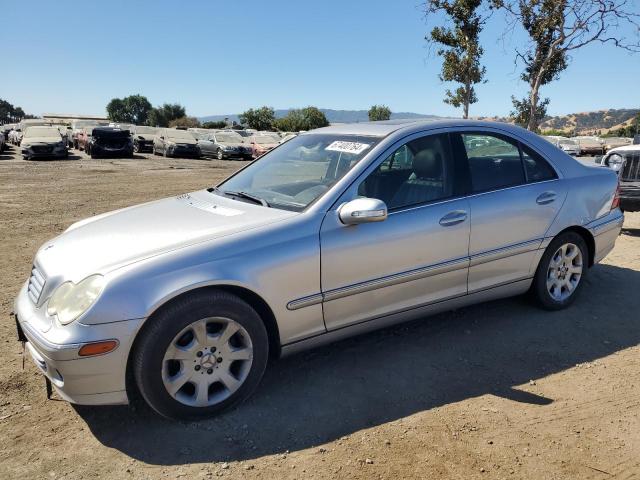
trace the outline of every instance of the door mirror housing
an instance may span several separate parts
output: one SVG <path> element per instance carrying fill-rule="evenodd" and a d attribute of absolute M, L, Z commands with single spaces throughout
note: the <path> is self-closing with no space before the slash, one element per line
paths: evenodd
<path fill-rule="evenodd" d="M 341 222 L 346 225 L 355 225 L 359 224 L 384 221 L 388 215 L 387 205 L 381 200 L 373 198 L 359 198 L 343 204 L 340 208 L 338 212 Z"/>

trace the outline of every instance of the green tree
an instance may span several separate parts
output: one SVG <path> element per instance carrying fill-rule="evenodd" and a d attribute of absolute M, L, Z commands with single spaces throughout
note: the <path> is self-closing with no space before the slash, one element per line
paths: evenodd
<path fill-rule="evenodd" d="M 529 91 L 526 100 L 529 112 L 527 128 L 536 132 L 540 118 L 540 104 L 548 105 L 548 99 L 541 100 L 540 93 L 541 87 L 559 78 L 561 72 L 567 68 L 571 53 L 587 45 L 595 43 L 608 43 L 631 52 L 640 52 L 640 40 L 629 41 L 622 36 L 626 26 L 637 32 L 640 26 L 638 22 L 639 17 L 627 0 L 490 0 L 494 8 L 507 12 L 509 28 L 516 24 L 520 24 L 528 36 L 526 50 L 516 50 L 516 63 L 522 62 L 525 66 L 521 76 L 522 80 L 528 83 Z"/>
<path fill-rule="evenodd" d="M 531 112 L 530 107 L 529 98 L 518 99 L 512 96 L 511 99 L 513 106 L 513 110 L 509 113 L 515 123 L 520 126 L 527 128 L 534 122 L 537 128 L 533 131 L 538 131 L 537 126 L 547 115 L 547 107 L 551 99 L 547 98 L 539 102 L 538 102 L 535 113 L 535 121 L 531 123 L 530 118 Z"/>
<path fill-rule="evenodd" d="M 139 125 L 146 124 L 149 113 L 152 109 L 152 106 L 146 97 L 136 94 L 121 99 L 117 98 L 112 99 L 107 105 L 106 108 L 109 119 L 115 122 L 128 123 Z"/>
<path fill-rule="evenodd" d="M 178 104 L 168 104 L 166 103 L 161 106 L 151 109 L 148 116 L 147 124 L 151 126 L 162 127 L 167 127 L 171 121 L 186 116 L 186 109 L 182 106 Z"/>
<path fill-rule="evenodd" d="M 128 122 L 127 117 L 127 113 L 124 101 L 118 98 L 113 98 L 106 106 L 107 115 L 109 119 L 114 122 Z"/>
<path fill-rule="evenodd" d="M 210 121 L 202 123 L 202 128 L 213 129 L 224 129 L 227 125 L 225 121 Z"/>
<path fill-rule="evenodd" d="M 169 123 L 169 127 L 195 128 L 201 127 L 201 125 L 197 118 L 184 116 L 176 119 L 171 120 Z"/>
<path fill-rule="evenodd" d="M 274 109 L 272 107 L 265 106 L 255 109 L 251 108 L 239 115 L 240 122 L 247 127 L 261 131 L 270 130 L 273 128 L 275 117 Z"/>
<path fill-rule="evenodd" d="M 281 131 L 290 131 L 294 132 L 301 131 L 306 131 L 327 126 L 330 125 L 323 112 L 316 107 L 310 106 L 302 109 L 291 109 L 286 116 L 275 120 L 274 124 L 277 129 Z"/>
<path fill-rule="evenodd" d="M 391 111 L 388 106 L 384 105 L 373 105 L 368 112 L 368 117 L 370 121 L 378 121 L 389 120 L 391 116 Z"/>
<path fill-rule="evenodd" d="M 484 82 L 486 68 L 479 63 L 483 53 L 483 49 L 480 45 L 479 38 L 487 17 L 477 12 L 484 0 L 427 0 L 426 5 L 427 15 L 445 14 L 450 26 L 437 26 L 432 29 L 426 40 L 439 46 L 436 53 L 443 59 L 441 72 L 439 76 L 441 81 L 461 84 L 454 91 L 446 89 L 444 102 L 457 108 L 463 107 L 463 118 L 468 118 L 470 105 L 478 101 L 474 85 Z"/>

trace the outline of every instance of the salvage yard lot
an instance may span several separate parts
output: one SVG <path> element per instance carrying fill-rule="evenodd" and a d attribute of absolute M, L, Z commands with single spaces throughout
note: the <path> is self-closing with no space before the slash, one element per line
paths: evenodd
<path fill-rule="evenodd" d="M 24 162 L 14 149 L 0 154 L 0 408 L 0 478 L 226 478 L 623 478 L 640 477 L 640 213 L 628 214 L 615 250 L 591 271 L 580 297 L 569 310 L 545 313 L 519 298 L 482 304 L 365 335 L 273 363 L 254 397 L 238 408 L 215 419 L 194 423 L 174 423 L 159 418 L 141 407 L 74 407 L 62 401 L 46 401 L 43 380 L 29 360 L 22 371 L 22 353 L 10 314 L 14 297 L 28 274 L 37 247 L 80 219 L 117 208 L 211 186 L 241 167 L 246 162 L 168 159 L 142 153 L 133 159 L 92 160 L 74 151 L 67 161 Z"/>

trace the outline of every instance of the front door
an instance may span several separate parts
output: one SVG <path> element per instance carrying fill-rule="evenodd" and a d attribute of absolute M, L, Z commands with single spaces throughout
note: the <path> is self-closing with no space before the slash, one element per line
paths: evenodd
<path fill-rule="evenodd" d="M 468 255 L 470 224 L 468 200 L 463 196 L 463 185 L 456 180 L 459 173 L 458 161 L 452 157 L 449 133 L 415 138 L 396 149 L 348 192 L 352 199 L 358 196 L 382 199 L 387 204 L 389 211 L 388 217 L 384 222 L 346 226 L 340 222 L 337 209 L 328 212 L 321 229 L 321 280 L 324 299 L 323 309 L 326 326 L 331 330 L 446 299 L 467 294 Z"/>

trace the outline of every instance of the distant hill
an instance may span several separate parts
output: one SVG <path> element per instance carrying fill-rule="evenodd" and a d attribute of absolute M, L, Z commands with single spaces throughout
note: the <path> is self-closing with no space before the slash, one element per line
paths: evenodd
<path fill-rule="evenodd" d="M 342 110 L 320 109 L 325 115 L 330 123 L 349 123 L 364 122 L 368 121 L 368 114 L 366 110 Z M 392 119 L 433 119 L 442 118 L 437 116 L 410 112 L 394 112 L 391 116 Z M 239 122 L 239 114 L 229 114 L 225 115 L 212 115 L 198 118 L 201 122 L 212 121 L 220 121 L 228 118 L 233 121 Z M 280 118 L 286 116 L 290 109 L 277 109 L 275 113 L 276 118 Z"/>
<path fill-rule="evenodd" d="M 598 111 L 576 113 L 567 115 L 546 118 L 541 124 L 541 130 L 552 129 L 561 130 L 567 132 L 575 132 L 579 134 L 592 134 L 605 133 L 610 130 L 615 130 L 627 125 L 640 113 L 640 109 L 610 109 Z"/>

